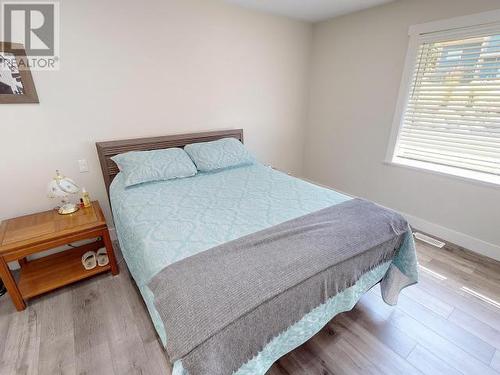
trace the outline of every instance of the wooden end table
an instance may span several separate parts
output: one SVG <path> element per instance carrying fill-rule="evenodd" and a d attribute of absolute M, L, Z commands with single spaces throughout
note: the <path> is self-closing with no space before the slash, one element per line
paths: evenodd
<path fill-rule="evenodd" d="M 0 277 L 3 281 L 17 310 L 22 312 L 26 307 L 26 300 L 83 279 L 105 272 L 110 271 L 114 275 L 118 275 L 119 271 L 108 229 L 104 216 L 98 202 L 94 201 L 90 208 L 82 208 L 73 214 L 67 215 L 59 215 L 56 210 L 52 210 L 7 220 L 3 221 L 0 225 Z M 82 255 L 88 251 L 95 251 L 102 247 L 106 247 L 110 263 L 102 267 L 98 266 L 91 270 L 85 270 L 81 262 Z M 91 243 L 37 259 L 28 261 L 27 256 L 51 249 L 77 241 L 96 238 L 100 239 Z M 21 267 L 19 279 L 17 283 L 8 267 L 8 262 L 18 261 Z"/>

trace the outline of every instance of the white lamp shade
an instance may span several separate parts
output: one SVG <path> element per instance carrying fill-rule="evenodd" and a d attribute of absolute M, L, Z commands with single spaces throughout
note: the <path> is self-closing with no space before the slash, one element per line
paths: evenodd
<path fill-rule="evenodd" d="M 72 179 L 62 176 L 58 174 L 54 179 L 49 182 L 48 187 L 48 198 L 62 198 L 66 197 L 70 194 L 74 194 L 78 193 L 80 189 L 76 183 Z"/>

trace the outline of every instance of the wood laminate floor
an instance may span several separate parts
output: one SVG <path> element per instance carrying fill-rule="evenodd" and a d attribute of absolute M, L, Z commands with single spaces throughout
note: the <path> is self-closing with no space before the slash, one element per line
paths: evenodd
<path fill-rule="evenodd" d="M 476 375 L 500 374 L 500 263 L 456 250 L 437 250 L 419 242 L 418 247 L 421 280 L 419 284 L 404 290 L 397 307 L 390 307 L 381 301 L 378 286 L 366 294 L 352 311 L 338 315 L 315 337 L 283 358 L 271 368 L 268 375 L 319 374 L 472 374 Z M 17 313 L 8 297 L 0 298 L 0 374 L 93 374 L 170 374 L 171 370 L 140 297 L 126 269 L 125 263 L 120 263 L 121 273 L 117 278 L 105 275 L 73 285 L 31 301 L 27 310 Z"/>

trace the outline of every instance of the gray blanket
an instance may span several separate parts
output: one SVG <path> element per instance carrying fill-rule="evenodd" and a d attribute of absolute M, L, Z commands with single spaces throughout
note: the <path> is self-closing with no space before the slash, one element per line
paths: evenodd
<path fill-rule="evenodd" d="M 254 356 L 274 337 L 331 297 L 356 283 L 363 274 L 394 257 L 408 228 L 408 224 L 402 216 L 368 201 L 355 199 L 295 219 L 221 245 L 168 266 L 153 278 L 149 285 L 155 297 L 155 304 L 168 332 L 167 349 L 172 361 L 180 359 L 190 375 L 208 374 L 213 375 L 231 374 Z"/>

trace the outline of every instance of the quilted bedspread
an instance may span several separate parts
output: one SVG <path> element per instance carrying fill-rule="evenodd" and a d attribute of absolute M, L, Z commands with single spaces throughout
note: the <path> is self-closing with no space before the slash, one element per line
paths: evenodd
<path fill-rule="evenodd" d="M 151 183 L 125 188 L 122 175 L 118 174 L 111 185 L 110 194 L 115 224 L 123 255 L 145 301 L 156 329 L 164 345 L 168 337 L 168 328 L 164 326 L 153 304 L 153 295 L 147 286 L 152 277 L 170 264 L 223 243 L 351 199 L 347 196 L 292 177 L 259 163 L 210 173 L 199 173 L 194 177 Z M 351 309 L 364 292 L 380 281 L 392 266 L 405 271 L 406 277 L 417 279 L 415 251 L 412 237 L 407 237 L 402 247 L 400 256 L 393 264 L 385 263 L 364 275 L 355 285 L 336 296 L 314 310 L 269 343 L 266 348 L 239 370 L 237 375 L 254 374 L 264 374 L 274 361 L 307 340 L 320 330 L 335 314 Z M 174 364 L 174 375 L 186 373 L 179 361 Z"/>

